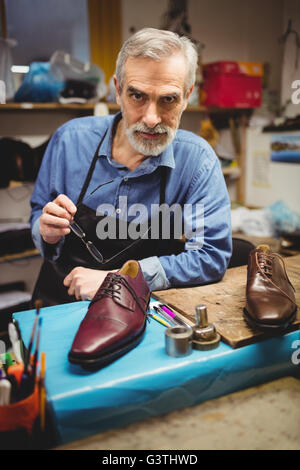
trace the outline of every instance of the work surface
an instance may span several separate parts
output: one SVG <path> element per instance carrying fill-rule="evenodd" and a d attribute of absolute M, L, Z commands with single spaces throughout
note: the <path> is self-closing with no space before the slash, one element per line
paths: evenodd
<path fill-rule="evenodd" d="M 185 408 L 247 388 L 294 374 L 299 368 L 292 359 L 299 340 L 299 330 L 234 349 L 223 341 L 215 351 L 193 351 L 191 355 L 183 358 L 174 358 L 167 356 L 164 350 L 164 327 L 152 320 L 147 327 L 144 339 L 135 349 L 103 369 L 93 373 L 71 367 L 67 359 L 67 355 L 78 327 L 88 308 L 88 302 L 76 302 L 55 307 L 42 308 L 40 314 L 43 318 L 43 329 L 47 334 L 42 333 L 40 347 L 47 355 L 46 387 L 47 396 L 60 440 L 64 444 L 95 434 L 124 426 L 136 421 L 142 421 L 149 417 L 160 416 L 172 411 Z M 187 299 L 193 306 L 198 303 L 203 303 L 203 296 L 198 292 L 208 289 L 219 288 L 226 283 L 236 286 L 243 283 L 245 271 L 237 267 L 227 272 L 225 280 L 217 284 L 190 289 L 181 289 L 180 293 L 189 292 Z M 25 343 L 28 344 L 35 310 L 13 314 L 18 320 Z M 239 308 L 232 303 L 230 308 L 230 297 L 227 290 L 227 305 L 231 314 L 241 315 Z M 297 264 L 293 276 L 290 261 L 288 271 L 294 281 L 298 273 Z M 164 294 L 173 294 L 170 290 Z"/>
<path fill-rule="evenodd" d="M 167 450 L 184 450 L 188 449 L 205 450 L 300 450 L 300 380 L 293 377 L 286 377 L 265 384 L 254 387 L 187 408 L 126 426 L 121 429 L 102 433 L 56 448 L 60 450 Z"/>
<path fill-rule="evenodd" d="M 204 286 L 180 289 L 173 289 L 155 292 L 155 296 L 168 304 L 187 318 L 193 323 L 195 322 L 195 306 L 199 304 L 206 304 L 208 311 L 208 320 L 213 323 L 220 334 L 224 342 L 235 348 L 254 343 L 267 337 L 267 334 L 255 329 L 250 328 L 246 323 L 243 316 L 243 309 L 246 299 L 247 265 L 227 270 L 226 274 L 221 282 Z M 300 255 L 284 259 L 289 278 L 295 289 L 296 301 L 300 306 Z M 298 310 L 296 319 L 287 331 L 291 331 L 299 329 L 300 319 L 300 308 Z"/>

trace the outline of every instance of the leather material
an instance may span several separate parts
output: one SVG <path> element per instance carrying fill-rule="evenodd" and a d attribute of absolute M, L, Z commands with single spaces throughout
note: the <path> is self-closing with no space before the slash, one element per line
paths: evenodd
<path fill-rule="evenodd" d="M 295 316 L 297 308 L 293 287 L 287 275 L 283 259 L 276 253 L 272 253 L 267 245 L 262 245 L 251 251 L 249 255 L 247 273 L 246 300 L 245 313 L 247 319 L 253 322 L 256 326 L 269 327 L 286 327 L 292 322 Z"/>
<path fill-rule="evenodd" d="M 90 303 L 87 314 L 81 323 L 73 342 L 69 355 L 69 360 L 74 363 L 83 364 L 100 365 L 121 355 L 139 342 L 146 328 L 147 310 L 150 297 L 150 291 L 137 261 L 130 260 L 116 273 L 109 273 L 106 277 Z"/>

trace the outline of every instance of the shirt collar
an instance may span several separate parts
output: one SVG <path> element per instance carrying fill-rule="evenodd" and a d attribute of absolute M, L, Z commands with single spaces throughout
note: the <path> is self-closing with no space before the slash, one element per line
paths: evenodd
<path fill-rule="evenodd" d="M 121 112 L 118 112 L 109 122 L 106 134 L 99 148 L 98 154 L 99 158 L 101 156 L 106 157 L 110 164 L 116 167 L 123 168 L 124 165 L 114 161 L 112 158 L 112 147 L 113 137 L 118 123 L 122 117 Z M 142 162 L 136 170 L 137 172 L 141 171 L 145 172 L 145 170 L 150 173 L 159 166 L 166 166 L 171 168 L 175 168 L 175 162 L 172 142 L 160 155 L 151 157 Z"/>

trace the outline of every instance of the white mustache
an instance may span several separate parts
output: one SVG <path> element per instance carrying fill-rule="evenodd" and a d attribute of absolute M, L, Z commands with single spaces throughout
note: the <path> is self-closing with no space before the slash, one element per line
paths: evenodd
<path fill-rule="evenodd" d="M 144 132 L 150 134 L 158 134 L 156 133 L 162 134 L 166 133 L 169 134 L 170 130 L 171 129 L 167 126 L 162 125 L 158 124 L 153 128 L 149 128 L 149 127 L 141 123 L 139 123 L 132 125 L 130 128 L 131 131 L 136 132 Z"/>

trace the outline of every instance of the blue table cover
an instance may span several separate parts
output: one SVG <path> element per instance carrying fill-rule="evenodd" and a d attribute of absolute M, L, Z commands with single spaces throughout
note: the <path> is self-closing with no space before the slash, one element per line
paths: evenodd
<path fill-rule="evenodd" d="M 89 302 L 83 301 L 52 307 L 42 308 L 39 314 L 43 317 L 40 344 L 40 351 L 46 352 L 46 386 L 47 398 L 57 435 L 57 443 L 64 443 L 86 437 L 90 435 L 126 425 L 132 422 L 163 414 L 262 383 L 287 375 L 293 375 L 297 366 L 292 363 L 292 355 L 299 339 L 299 330 L 237 349 L 233 349 L 229 346 L 221 342 L 218 348 L 210 351 L 193 351 L 191 355 L 181 358 L 170 357 L 165 353 L 164 326 L 151 319 L 142 342 L 134 349 L 108 366 L 95 372 L 90 372 L 69 363 L 67 356 L 80 323 L 87 311 Z M 14 318 L 18 320 L 25 346 L 28 345 L 36 310 L 14 313 Z"/>

